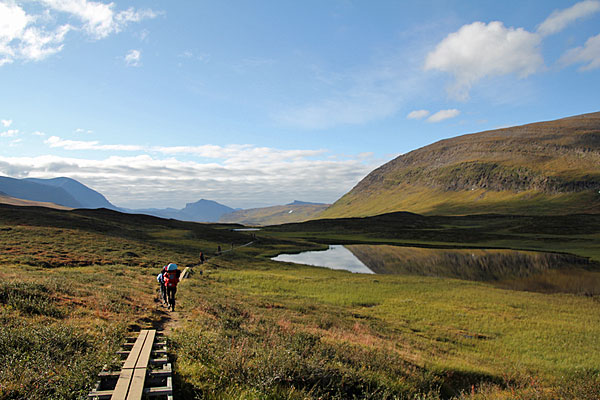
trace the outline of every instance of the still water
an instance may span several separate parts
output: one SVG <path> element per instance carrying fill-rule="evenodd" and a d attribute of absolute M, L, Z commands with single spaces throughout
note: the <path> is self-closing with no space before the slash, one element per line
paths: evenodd
<path fill-rule="evenodd" d="M 346 270 L 357 273 L 417 275 L 454 278 L 477 281 L 491 282 L 498 286 L 506 288 L 547 292 L 565 292 L 592 295 L 600 294 L 600 266 L 586 258 L 565 254 L 497 249 L 441 249 L 406 247 L 383 245 L 331 245 L 327 251 L 310 251 L 297 254 L 281 254 L 272 260 Z"/>
<path fill-rule="evenodd" d="M 271 259 L 275 261 L 289 262 L 314 266 L 325 267 L 332 269 L 345 270 L 356 273 L 364 273 L 371 274 L 375 273 L 362 262 L 350 251 L 342 245 L 330 245 L 328 250 L 320 251 L 309 251 L 297 254 L 281 254 Z"/>

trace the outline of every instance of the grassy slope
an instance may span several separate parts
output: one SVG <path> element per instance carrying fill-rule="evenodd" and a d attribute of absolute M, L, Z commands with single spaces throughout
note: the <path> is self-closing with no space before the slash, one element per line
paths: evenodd
<path fill-rule="evenodd" d="M 64 210 L 68 210 L 72 209 L 72 208 L 55 204 L 54 203 L 33 201 L 29 200 L 20 199 L 0 194 L 0 204 L 3 204 L 19 206 L 30 206 L 45 207 L 59 209 Z"/>
<path fill-rule="evenodd" d="M 154 304 L 155 278 L 160 266 L 174 260 L 183 265 L 196 263 L 199 249 L 211 254 L 218 244 L 249 241 L 246 236 L 197 224 L 188 224 L 142 216 L 132 216 L 104 210 L 61 211 L 37 207 L 20 207 L 0 205 L 0 366 L 0 399 L 84 399 L 104 364 L 118 369 L 118 359 L 115 353 L 128 330 L 158 324 L 163 316 Z"/>
<path fill-rule="evenodd" d="M 425 214 L 465 215 L 478 213 L 533 214 L 600 213 L 600 152 L 600 112 L 565 119 L 467 135 L 441 141 L 401 156 L 375 170 L 322 214 L 322 218 L 332 218 L 375 215 L 395 211 L 407 211 Z"/>
<path fill-rule="evenodd" d="M 193 265 L 201 248 L 211 256 L 203 274 L 182 283 L 178 292 L 184 322 L 170 339 L 175 358 L 175 383 L 178 397 L 223 399 L 284 398 L 449 398 L 464 390 L 463 398 L 567 398 L 592 399 L 600 396 L 599 356 L 595 349 L 600 327 L 598 298 L 558 294 L 549 295 L 496 289 L 486 284 L 447 279 L 404 276 L 367 276 L 273 262 L 260 256 L 284 250 L 319 247 L 301 239 L 290 240 L 261 230 L 258 243 L 215 258 L 210 250 L 221 244 L 247 242 L 249 235 L 230 232 L 227 226 L 195 224 L 103 211 L 60 211 L 0 206 L 0 319 L 0 364 L 0 398 L 78 398 L 86 392 L 102 364 L 115 364 L 113 354 L 128 328 L 157 324 L 163 315 L 153 304 L 157 266 L 169 261 Z M 420 225 L 422 217 L 408 215 L 406 226 Z M 374 224 L 389 237 L 396 228 L 392 225 L 387 232 L 381 219 Z M 366 235 L 345 221 L 351 235 Z M 470 219 L 461 226 L 481 224 Z M 552 221 L 547 221 L 540 225 L 550 230 Z"/>
<path fill-rule="evenodd" d="M 306 205 L 289 205 L 268 207 L 237 211 L 223 215 L 219 221 L 223 223 L 237 223 L 249 226 L 257 226 L 272 225 L 297 222 L 303 222 L 314 218 L 324 211 L 330 205 L 316 205 L 308 204 Z"/>

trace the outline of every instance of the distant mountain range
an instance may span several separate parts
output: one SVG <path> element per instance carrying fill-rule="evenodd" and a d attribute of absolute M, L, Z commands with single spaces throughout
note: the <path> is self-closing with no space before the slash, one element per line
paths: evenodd
<path fill-rule="evenodd" d="M 407 211 L 421 214 L 456 215 L 487 213 L 536 215 L 540 214 L 600 213 L 600 113 L 591 113 L 558 120 L 470 134 L 440 141 L 400 156 L 372 172 L 322 214 L 321 218 L 357 217 L 374 215 L 398 211 Z"/>
<path fill-rule="evenodd" d="M 118 207 L 109 202 L 102 194 L 88 187 L 73 179 L 64 177 L 49 179 L 30 178 L 18 179 L 7 177 L 0 177 L 0 203 L 28 206 L 39 206 L 63 209 L 86 208 L 90 209 L 105 208 L 126 213 L 151 215 L 162 218 L 196 222 L 216 222 L 221 221 L 259 225 L 288 222 L 298 222 L 305 221 L 319 214 L 328 206 L 324 204 L 296 201 L 288 205 L 249 210 L 237 210 L 214 201 L 204 199 L 188 204 L 182 209 L 169 208 L 161 209 L 154 208 L 142 209 L 131 209 Z"/>
<path fill-rule="evenodd" d="M 130 213 L 137 213 L 151 215 L 163 218 L 170 218 L 183 221 L 202 222 L 215 222 L 219 221 L 220 217 L 225 214 L 230 213 L 235 211 L 235 209 L 210 200 L 202 199 L 193 203 L 187 203 L 183 209 L 165 208 L 167 209 L 157 209 L 153 208 L 149 209 L 123 209 L 123 211 Z"/>
<path fill-rule="evenodd" d="M 218 222 L 229 223 L 237 223 L 245 225 L 256 226 L 274 225 L 286 223 L 301 222 L 316 218 L 330 205 L 328 204 L 305 202 L 296 200 L 290 204 L 279 206 L 240 210 L 223 215 Z"/>
<path fill-rule="evenodd" d="M 118 210 L 118 207 L 114 206 L 101 194 L 75 180 L 63 177 L 51 179 L 42 179 L 32 178 L 18 179 L 7 177 L 0 177 L 0 191 L 9 197 L 37 202 L 46 202 L 71 208 L 106 208 Z"/>

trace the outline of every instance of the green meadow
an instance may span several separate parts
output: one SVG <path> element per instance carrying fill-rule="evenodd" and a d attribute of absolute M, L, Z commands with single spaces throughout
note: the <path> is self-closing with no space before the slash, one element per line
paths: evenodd
<path fill-rule="evenodd" d="M 339 239 L 349 243 L 415 243 L 426 246 L 523 248 L 567 252 L 598 260 L 598 229 L 594 217 L 557 218 L 525 219 L 497 217 L 429 220 L 419 216 L 383 216 L 378 219 L 323 221 L 273 227 L 257 232 L 258 240 L 248 247 L 237 247 L 252 241 L 252 233 L 232 232 L 233 226 L 189 223 L 104 211 L 63 211 L 0 205 L 0 399 L 84 399 L 102 367 L 119 364 L 115 352 L 128 333 L 144 327 L 169 328 L 169 347 L 174 367 L 175 398 L 202 399 L 600 399 L 600 355 L 597 346 L 600 329 L 600 297 L 594 294 L 548 293 L 503 288 L 489 282 L 416 275 L 364 275 L 272 261 L 268 258 L 278 253 L 323 248 Z M 178 324 L 157 304 L 155 275 L 167 261 L 193 267 L 195 273 L 178 287 Z M 209 257 L 206 265 L 197 265 L 201 249 Z M 233 243 L 235 249 L 217 257 L 216 248 L 230 249 Z"/>

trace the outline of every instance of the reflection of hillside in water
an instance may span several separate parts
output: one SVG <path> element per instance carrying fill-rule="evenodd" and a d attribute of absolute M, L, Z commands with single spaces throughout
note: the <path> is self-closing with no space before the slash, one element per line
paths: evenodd
<path fill-rule="evenodd" d="M 350 245 L 345 246 L 359 259 L 375 273 L 384 274 L 404 274 L 448 277 L 481 281 L 499 281 L 507 279 L 522 278 L 543 274 L 553 270 L 598 269 L 598 265 L 584 258 L 570 255 L 509 250 L 457 249 L 437 249 L 375 245 Z"/>

